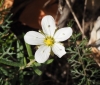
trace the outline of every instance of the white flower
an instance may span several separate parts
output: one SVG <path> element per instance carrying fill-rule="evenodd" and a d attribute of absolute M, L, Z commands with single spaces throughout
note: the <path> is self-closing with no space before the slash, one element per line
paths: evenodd
<path fill-rule="evenodd" d="M 56 31 L 56 27 L 57 28 L 55 24 L 55 22 L 52 16 L 48 15 L 44 17 L 43 18 L 41 22 L 43 33 L 42 32 L 30 31 L 25 34 L 24 38 L 25 42 L 31 45 L 38 45 L 39 47 L 35 53 L 35 60 L 39 63 L 43 63 L 49 58 L 51 51 L 51 49 L 54 53 L 56 55 L 60 58 L 64 55 L 66 54 L 65 49 L 65 48 L 60 42 L 67 40 L 72 34 L 72 29 L 69 27 L 62 28 Z"/>

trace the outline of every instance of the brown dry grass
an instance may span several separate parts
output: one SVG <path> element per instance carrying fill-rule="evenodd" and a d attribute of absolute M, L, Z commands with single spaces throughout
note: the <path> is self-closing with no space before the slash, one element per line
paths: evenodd
<path fill-rule="evenodd" d="M 4 0 L 3 3 L 0 8 L 1 15 L 0 16 L 0 24 L 2 24 L 4 20 L 5 15 L 6 15 L 10 12 L 5 10 L 8 9 L 12 7 L 14 0 Z"/>

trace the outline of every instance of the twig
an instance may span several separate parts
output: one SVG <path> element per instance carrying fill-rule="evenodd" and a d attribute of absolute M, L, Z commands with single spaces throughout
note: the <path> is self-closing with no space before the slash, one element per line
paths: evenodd
<path fill-rule="evenodd" d="M 87 2 L 87 0 L 85 0 L 84 9 L 83 14 L 82 25 L 84 35 L 85 33 L 85 26 L 84 28 L 85 22 L 85 14 Z"/>
<path fill-rule="evenodd" d="M 81 26 L 73 10 L 68 0 L 66 0 L 66 4 L 67 4 L 75 20 L 82 34 L 83 39 L 85 36 Z"/>
<path fill-rule="evenodd" d="M 44 3 L 43 8 L 47 7 L 47 6 L 50 2 L 52 0 L 48 0 Z"/>

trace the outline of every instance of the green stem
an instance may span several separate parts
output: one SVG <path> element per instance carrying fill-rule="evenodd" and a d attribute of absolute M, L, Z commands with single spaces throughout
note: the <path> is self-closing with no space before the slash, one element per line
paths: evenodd
<path fill-rule="evenodd" d="M 84 64 L 82 60 L 82 58 L 78 47 L 76 46 L 78 51 L 79 57 L 79 59 L 82 65 L 82 68 L 84 72 L 84 76 L 86 76 L 86 74 Z"/>

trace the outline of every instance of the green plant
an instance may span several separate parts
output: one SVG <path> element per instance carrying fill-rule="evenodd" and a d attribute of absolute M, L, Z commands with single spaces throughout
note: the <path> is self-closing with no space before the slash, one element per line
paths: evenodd
<path fill-rule="evenodd" d="M 80 32 L 79 34 L 74 33 L 70 40 L 70 47 L 69 47 L 65 50 L 70 51 L 67 53 L 71 55 L 68 60 L 69 63 L 71 67 L 71 73 L 73 81 L 73 85 L 100 85 L 99 76 L 100 78 L 100 70 L 98 66 L 94 60 L 92 60 L 94 59 L 90 57 L 91 51 L 90 53 L 90 48 L 88 48 L 86 47 L 87 39 L 85 39 L 78 43 L 80 44 L 77 44 L 78 41 L 81 36 Z"/>
<path fill-rule="evenodd" d="M 18 85 L 33 85 L 38 83 L 38 78 L 36 81 L 32 82 L 32 78 L 34 77 L 34 79 L 37 75 L 40 76 L 42 74 L 41 67 L 45 65 L 46 64 L 48 64 L 52 63 L 53 59 L 48 60 L 45 64 L 43 64 L 44 65 L 37 63 L 34 59 L 34 55 L 33 57 L 31 46 L 25 43 L 24 45 L 22 41 L 23 35 L 22 33 L 21 35 L 22 37 L 21 38 L 17 36 L 12 32 L 10 28 L 10 24 L 14 22 L 10 19 L 12 15 L 11 13 L 10 15 L 8 15 L 4 18 L 4 22 L 0 25 L 0 85 L 16 85 L 18 82 Z M 30 78 L 27 78 L 28 77 Z"/>

